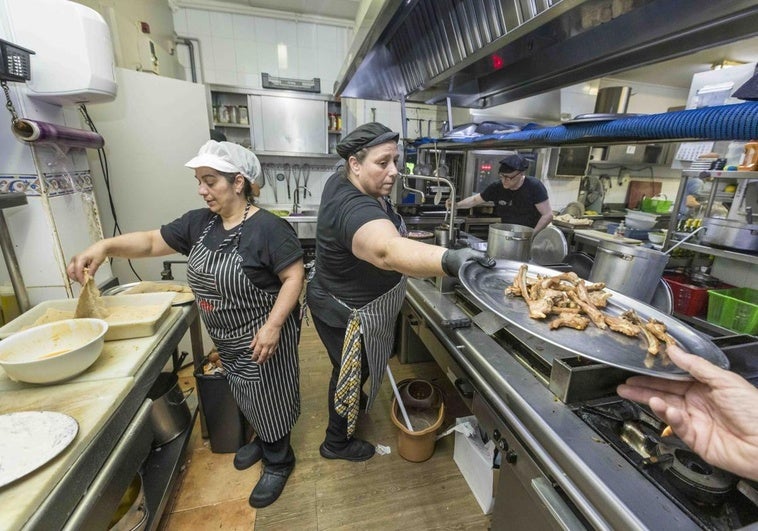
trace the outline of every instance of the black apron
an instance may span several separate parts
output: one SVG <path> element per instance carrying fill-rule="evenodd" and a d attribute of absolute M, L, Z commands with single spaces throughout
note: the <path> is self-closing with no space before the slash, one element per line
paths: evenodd
<path fill-rule="evenodd" d="M 220 216 L 213 217 L 189 253 L 187 275 L 188 282 L 194 293 L 201 317 L 208 333 L 218 350 L 232 392 L 239 407 L 259 437 L 266 442 L 277 441 L 290 432 L 300 412 L 298 341 L 299 324 L 296 312 L 290 313 L 282 329 L 277 350 L 262 366 L 251 359 L 252 351 L 250 347 L 254 335 L 267 319 L 277 297 L 256 287 L 241 268 L 243 260 L 237 251 L 247 211 L 237 231 L 225 239 L 216 251 L 210 250 L 202 241 Z M 232 243 L 234 247 L 228 252 L 220 252 Z"/>

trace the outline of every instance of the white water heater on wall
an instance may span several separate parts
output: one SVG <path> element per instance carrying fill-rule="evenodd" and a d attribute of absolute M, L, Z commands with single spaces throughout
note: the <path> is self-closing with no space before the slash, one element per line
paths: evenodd
<path fill-rule="evenodd" d="M 63 106 L 111 101 L 115 98 L 117 89 L 112 41 L 107 24 L 100 14 L 88 7 L 68 0 L 0 0 L 5 5 L 12 42 L 34 51 L 31 61 L 31 79 L 26 85 L 29 97 Z"/>

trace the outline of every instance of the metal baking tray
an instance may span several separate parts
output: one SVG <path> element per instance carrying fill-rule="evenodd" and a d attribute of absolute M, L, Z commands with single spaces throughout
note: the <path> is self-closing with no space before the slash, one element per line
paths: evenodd
<path fill-rule="evenodd" d="M 134 290 L 144 283 L 188 286 L 186 283 L 172 280 L 161 280 L 159 281 L 152 281 L 134 282 L 115 286 L 107 289 L 102 292 L 102 296 L 109 296 L 122 294 L 127 295 L 141 293 L 174 293 L 174 298 L 172 302 L 172 306 L 179 306 L 194 302 L 195 298 L 193 293 L 185 292 L 157 291 L 152 292 L 150 291 L 139 292 Z"/>
<path fill-rule="evenodd" d="M 511 284 L 523 263 L 509 260 L 497 260 L 495 267 L 488 269 L 472 261 L 464 264 L 459 274 L 460 281 L 473 297 L 485 307 L 499 315 L 509 323 L 550 343 L 583 357 L 612 366 L 639 373 L 675 380 L 692 380 L 688 373 L 671 363 L 664 365 L 661 356 L 654 356 L 652 367 L 645 366 L 646 356 L 644 341 L 590 325 L 583 331 L 567 328 L 549 329 L 549 319 L 541 320 L 529 318 L 526 302 L 520 297 L 507 296 L 503 291 Z M 688 326 L 648 305 L 610 289 L 605 289 L 612 294 L 603 312 L 616 316 L 631 308 L 641 317 L 647 319 L 653 318 L 665 324 L 668 332 L 685 351 L 698 355 L 724 369 L 729 369 L 729 361 L 723 352 L 712 342 Z M 528 276 L 532 277 L 538 275 L 553 276 L 561 272 L 548 268 L 529 264 Z"/>

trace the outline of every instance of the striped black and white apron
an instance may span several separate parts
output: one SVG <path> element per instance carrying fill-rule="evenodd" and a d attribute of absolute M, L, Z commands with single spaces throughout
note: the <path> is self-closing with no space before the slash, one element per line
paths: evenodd
<path fill-rule="evenodd" d="M 360 321 L 360 327 L 359 332 L 363 340 L 368 362 L 371 383 L 366 410 L 370 408 L 379 391 L 387 364 L 391 355 L 394 343 L 395 323 L 406 293 L 407 277 L 403 275 L 400 280 L 392 289 L 357 310 L 332 295 L 334 299 L 359 317 Z M 352 339 L 347 331 L 343 344 L 349 344 Z"/>
<path fill-rule="evenodd" d="M 252 360 L 251 342 L 260 327 L 265 323 L 276 300 L 276 296 L 256 287 L 241 268 L 243 260 L 238 251 L 242 229 L 248 210 L 236 232 L 225 239 L 216 251 L 210 250 L 202 241 L 219 217 L 214 216 L 192 248 L 188 257 L 187 280 L 195 295 L 199 311 L 207 331 L 218 350 L 232 392 L 241 410 L 257 434 L 263 441 L 274 442 L 290 432 L 300 412 L 299 367 L 297 350 L 299 322 L 295 311 L 289 315 L 282 329 L 277 350 L 262 366 Z M 231 252 L 220 252 L 232 244 Z"/>

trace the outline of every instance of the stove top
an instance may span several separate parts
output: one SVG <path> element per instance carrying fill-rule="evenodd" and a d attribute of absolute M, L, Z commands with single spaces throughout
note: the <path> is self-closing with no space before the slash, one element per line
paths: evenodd
<path fill-rule="evenodd" d="M 673 435 L 661 435 L 666 425 L 646 408 L 635 403 L 617 397 L 613 399 L 595 400 L 574 407 L 574 412 L 600 435 L 609 444 L 621 454 L 639 471 L 704 529 L 721 531 L 740 528 L 758 522 L 758 492 L 756 484 L 708 464 Z"/>

